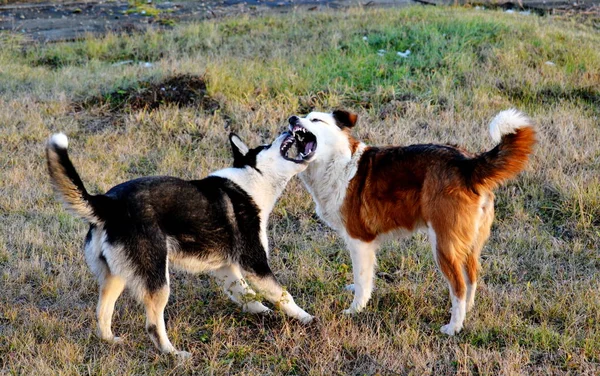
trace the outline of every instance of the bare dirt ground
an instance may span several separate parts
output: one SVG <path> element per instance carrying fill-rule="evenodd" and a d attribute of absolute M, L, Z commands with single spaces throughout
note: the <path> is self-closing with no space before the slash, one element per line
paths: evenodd
<path fill-rule="evenodd" d="M 0 30 L 18 32 L 26 36 L 26 40 L 44 42 L 54 42 L 78 39 L 90 34 L 101 35 L 111 31 L 115 33 L 141 31 L 155 27 L 171 27 L 177 23 L 243 14 L 259 14 L 269 12 L 289 12 L 297 9 L 314 10 L 355 6 L 373 7 L 392 6 L 396 7 L 414 4 L 433 5 L 455 4 L 454 0 L 199 0 L 173 2 L 169 1 L 135 6 L 125 1 L 56 1 L 52 3 L 28 2 L 16 1 L 8 1 L 9 4 L 0 6 Z M 600 0 L 583 0 L 573 1 L 557 0 L 511 1 L 483 0 L 479 1 L 459 2 L 474 6 L 500 7 L 508 9 L 528 10 L 539 13 L 591 15 L 600 19 Z"/>
<path fill-rule="evenodd" d="M 0 6 L 0 30 L 10 30 L 25 34 L 33 40 L 51 42 L 77 39 L 87 34 L 99 35 L 108 32 L 121 32 L 142 31 L 151 27 L 169 27 L 180 22 L 208 19 L 237 14 L 256 14 L 268 12 L 286 12 L 300 8 L 314 10 L 322 8 L 337 8 L 355 5 L 372 6 L 396 6 L 411 3 L 411 0 L 366 0 L 362 1 L 338 0 L 206 0 L 202 1 L 162 2 L 148 6 L 157 9 L 156 15 L 142 7 L 132 7 L 128 2 L 118 1 L 99 1 L 48 3 L 22 3 Z"/>

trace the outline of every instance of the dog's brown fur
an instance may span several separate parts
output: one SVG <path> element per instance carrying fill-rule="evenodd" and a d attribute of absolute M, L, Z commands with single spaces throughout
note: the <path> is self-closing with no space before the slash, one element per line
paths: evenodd
<path fill-rule="evenodd" d="M 490 136 L 499 143 L 492 150 L 479 154 L 473 154 L 455 146 L 431 144 L 400 147 L 368 147 L 351 135 L 351 130 L 356 124 L 357 116 L 344 111 L 335 111 L 331 114 L 314 112 L 304 118 L 292 117 L 290 123 L 300 123 L 315 134 L 320 145 L 314 162 L 300 176 L 315 200 L 317 213 L 345 239 L 352 258 L 355 296 L 347 313 L 355 313 L 363 309 L 372 294 L 376 250 L 387 235 L 405 235 L 422 228 L 427 229 L 435 260 L 450 286 L 452 305 L 452 318 L 449 324 L 442 327 L 441 331 L 452 336 L 462 329 L 466 311 L 473 306 L 478 274 L 480 252 L 489 235 L 494 216 L 494 188 L 523 170 L 533 149 L 536 133 L 529 118 L 515 110 L 507 110 L 498 114 L 490 124 Z"/>
<path fill-rule="evenodd" d="M 513 177 L 524 169 L 535 142 L 535 131 L 531 126 L 516 130 L 514 134 L 505 135 L 497 147 L 483 154 L 476 156 L 454 147 L 435 145 L 418 145 L 410 147 L 366 147 L 360 159 L 357 172 L 349 184 L 344 202 L 341 209 L 348 234 L 352 237 L 369 243 L 379 235 L 402 229 L 411 231 L 429 222 L 437 234 L 437 259 L 442 272 L 448 279 L 459 299 L 464 297 L 465 287 L 462 271 L 463 266 L 471 282 L 477 282 L 479 251 L 489 236 L 494 212 L 493 205 L 494 195 L 492 190 L 503 181 Z M 478 218 L 480 208 L 484 214 L 483 219 Z M 349 145 L 358 144 L 355 138 Z"/>

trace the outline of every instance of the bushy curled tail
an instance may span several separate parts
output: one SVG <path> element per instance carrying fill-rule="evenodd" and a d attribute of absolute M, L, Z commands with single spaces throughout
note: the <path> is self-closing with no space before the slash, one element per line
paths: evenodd
<path fill-rule="evenodd" d="M 52 184 L 62 200 L 68 209 L 92 224 L 101 224 L 103 222 L 95 208 L 97 205 L 97 198 L 103 196 L 93 196 L 88 193 L 79 175 L 75 169 L 67 153 L 68 141 L 67 136 L 62 133 L 58 133 L 51 136 L 46 145 L 46 151 L 48 168 Z"/>
<path fill-rule="evenodd" d="M 470 184 L 476 188 L 493 189 L 503 182 L 514 177 L 525 168 L 536 141 L 536 132 L 530 119 L 522 113 L 514 109 L 499 112 L 489 125 L 491 138 L 500 143 L 492 150 L 482 153 L 473 160 L 473 169 L 470 178 Z"/>

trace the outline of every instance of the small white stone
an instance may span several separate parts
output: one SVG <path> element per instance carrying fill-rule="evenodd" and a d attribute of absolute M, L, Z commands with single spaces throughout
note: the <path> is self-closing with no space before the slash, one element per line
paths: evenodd
<path fill-rule="evenodd" d="M 397 55 L 404 58 L 408 57 L 411 53 L 412 52 L 408 49 L 404 52 L 397 52 Z"/>

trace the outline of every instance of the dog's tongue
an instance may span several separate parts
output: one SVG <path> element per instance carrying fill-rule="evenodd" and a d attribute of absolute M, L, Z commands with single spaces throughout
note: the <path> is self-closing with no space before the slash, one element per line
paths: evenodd
<path fill-rule="evenodd" d="M 315 142 L 313 141 L 309 141 L 311 142 L 307 142 L 304 148 L 304 154 L 307 155 L 314 150 Z"/>

